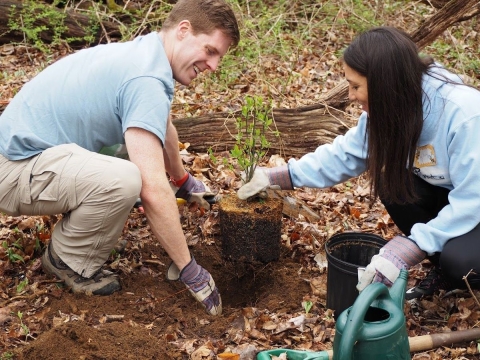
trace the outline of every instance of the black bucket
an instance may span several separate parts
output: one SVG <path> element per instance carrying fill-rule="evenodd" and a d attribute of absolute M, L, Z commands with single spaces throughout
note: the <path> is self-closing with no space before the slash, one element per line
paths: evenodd
<path fill-rule="evenodd" d="M 354 232 L 347 232 L 332 236 L 326 243 L 325 247 L 328 265 L 327 278 L 327 300 L 326 304 L 327 308 L 334 310 L 334 317 L 337 318 L 346 309 L 353 305 L 358 295 L 358 291 L 356 288 L 358 281 L 358 267 L 366 267 L 370 262 L 372 257 L 378 253 L 380 249 L 388 242 L 381 237 L 373 234 Z"/>

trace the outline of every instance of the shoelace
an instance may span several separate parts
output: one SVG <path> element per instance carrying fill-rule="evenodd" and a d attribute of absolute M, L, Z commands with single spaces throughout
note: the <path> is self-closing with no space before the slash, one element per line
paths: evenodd
<path fill-rule="evenodd" d="M 96 282 L 100 282 L 103 277 L 105 277 L 105 275 L 103 273 L 101 268 L 100 268 L 89 278 L 84 277 L 78 274 L 78 278 L 74 280 L 76 283 L 80 283 L 92 280 Z"/>

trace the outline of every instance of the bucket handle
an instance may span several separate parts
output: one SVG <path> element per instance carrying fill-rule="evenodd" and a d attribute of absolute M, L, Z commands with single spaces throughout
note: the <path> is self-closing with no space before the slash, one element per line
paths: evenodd
<path fill-rule="evenodd" d="M 366 313 L 373 301 L 382 295 L 386 296 L 390 296 L 388 287 L 382 283 L 372 283 L 367 287 L 368 291 L 362 291 L 359 295 L 353 306 L 350 309 L 345 326 L 345 331 L 342 336 L 341 342 L 337 351 L 334 355 L 335 359 L 349 360 L 353 358 L 353 347 L 357 340 L 359 334 L 362 329 L 364 320 Z"/>

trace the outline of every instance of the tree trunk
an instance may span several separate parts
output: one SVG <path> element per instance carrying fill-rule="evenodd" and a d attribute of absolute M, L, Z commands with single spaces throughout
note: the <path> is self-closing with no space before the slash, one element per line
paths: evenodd
<path fill-rule="evenodd" d="M 88 45 L 86 38 L 88 36 L 93 36 L 94 44 L 108 42 L 112 37 L 117 39 L 121 37 L 118 25 L 112 22 L 106 21 L 101 21 L 94 17 L 96 23 L 92 25 L 92 17 L 69 10 L 64 11 L 60 10 L 55 7 L 46 4 L 43 6 L 48 7 L 49 11 L 53 11 L 65 16 L 64 24 L 67 29 L 61 35 L 62 39 L 71 38 L 77 39 L 69 44 L 72 48 L 79 48 Z M 10 0 L 0 0 L 0 44 L 24 41 L 24 33 L 18 30 L 12 31 L 8 25 L 10 21 L 20 22 L 22 11 L 27 5 L 20 1 Z M 37 35 L 41 40 L 47 43 L 52 42 L 55 34 L 50 23 L 51 19 L 47 16 L 38 16 L 33 25 L 35 27 L 44 26 L 47 30 L 42 31 Z M 92 29 L 95 25 L 99 28 L 92 33 Z"/>
<path fill-rule="evenodd" d="M 355 123 L 351 119 L 347 119 L 344 112 L 327 106 L 319 105 L 292 109 L 274 109 L 273 114 L 276 128 L 280 131 L 280 138 L 276 137 L 272 134 L 267 134 L 267 139 L 271 144 L 270 152 L 288 157 L 300 156 L 322 144 L 331 142 L 337 136 L 343 134 Z M 199 152 L 207 152 L 210 148 L 216 153 L 231 149 L 235 143 L 233 136 L 237 131 L 235 125 L 235 118 L 240 115 L 240 111 L 228 115 L 224 113 L 217 113 L 195 118 L 185 118 L 173 120 L 179 134 L 180 141 L 191 143 L 189 149 Z"/>
<path fill-rule="evenodd" d="M 348 104 L 348 83 L 344 80 L 326 94 L 319 104 L 291 109 L 274 109 L 273 113 L 275 122 L 278 130 L 281 134 L 281 141 L 275 138 L 268 138 L 272 143 L 271 152 L 281 154 L 286 157 L 296 157 L 312 151 L 322 144 L 331 143 L 336 136 L 343 134 L 353 125 L 352 121 L 347 119 L 342 111 Z M 174 120 L 181 142 L 190 143 L 190 149 L 197 152 L 206 152 L 211 148 L 215 151 L 229 150 L 235 142 L 231 134 L 237 133 L 234 124 L 235 114 L 219 113 L 200 117 L 193 117 Z M 422 24 L 411 36 L 420 49 L 431 43 L 449 27 L 474 11 L 480 6 L 478 0 L 451 0 L 440 10 Z"/>
<path fill-rule="evenodd" d="M 459 20 L 459 21 L 463 21 L 468 20 L 480 14 L 480 2 L 477 2 L 477 5 L 473 7 L 471 11 L 462 16 Z M 450 0 L 422 0 L 422 2 L 428 5 L 430 5 L 438 9 L 439 9 L 445 6 Z"/>
<path fill-rule="evenodd" d="M 417 46 L 421 49 L 432 42 L 449 27 L 467 17 L 475 13 L 480 13 L 480 9 L 479 0 L 464 0 L 460 1 L 456 0 L 449 0 L 442 8 L 426 21 L 411 35 L 412 39 L 416 42 Z"/>
<path fill-rule="evenodd" d="M 273 116 L 276 128 L 280 133 L 280 138 L 276 137 L 272 134 L 267 134 L 267 139 L 271 144 L 270 153 L 277 154 L 287 157 L 298 157 L 313 150 L 321 144 L 330 143 L 336 136 L 341 135 L 356 124 L 356 120 L 349 116 L 343 111 L 348 103 L 348 88 L 345 88 L 344 80 L 321 98 L 318 104 L 290 109 L 273 109 Z M 237 131 L 235 125 L 235 119 L 240 115 L 240 111 L 229 113 L 215 113 L 199 117 L 193 117 L 174 119 L 173 122 L 179 132 L 179 141 L 190 144 L 189 149 L 198 152 L 207 152 L 210 148 L 215 152 L 229 151 L 235 143 L 233 136 Z"/>

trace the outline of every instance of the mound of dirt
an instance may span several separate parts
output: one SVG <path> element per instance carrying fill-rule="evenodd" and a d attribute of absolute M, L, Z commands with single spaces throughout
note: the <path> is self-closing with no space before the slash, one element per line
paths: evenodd
<path fill-rule="evenodd" d="M 170 261 L 164 250 L 149 235 L 140 240 L 137 232 L 133 238 L 130 230 L 125 232 L 124 237 L 130 239 L 125 254 L 111 261 L 110 266 L 121 273 L 122 291 L 107 297 L 73 294 L 50 283 L 44 299 L 46 305 L 41 316 L 42 324 L 37 327 L 39 335 L 37 339 L 16 350 L 17 359 L 113 359 L 184 359 L 199 345 L 206 344 L 220 354 L 233 339 L 239 344 L 245 332 L 244 315 L 245 309 L 257 309 L 263 313 L 293 313 L 302 311 L 302 301 L 311 294 L 311 288 L 307 280 L 318 274 L 315 269 L 309 267 L 301 252 L 283 246 L 280 260 L 267 263 L 232 262 L 223 258 L 221 252 L 221 239 L 215 237 L 214 241 L 199 241 L 190 248 L 198 263 L 211 272 L 222 295 L 223 305 L 223 315 L 216 317 L 208 315 L 200 304 L 193 299 L 182 283 L 165 280 L 165 274 Z M 136 220 L 140 214 L 132 214 Z"/>

